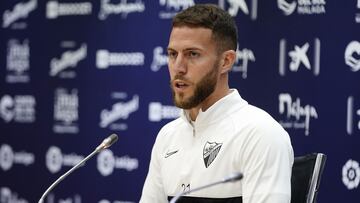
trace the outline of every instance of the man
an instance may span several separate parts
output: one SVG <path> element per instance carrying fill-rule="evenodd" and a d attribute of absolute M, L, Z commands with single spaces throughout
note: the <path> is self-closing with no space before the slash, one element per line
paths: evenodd
<path fill-rule="evenodd" d="M 256 203 L 281 203 L 290 202 L 290 189 L 291 170 L 294 157 L 292 148 L 288 134 L 272 117 L 262 110 L 250 105 L 241 98 L 237 90 L 228 88 L 228 73 L 233 65 L 236 57 L 237 41 L 237 29 L 234 21 L 228 13 L 213 5 L 196 5 L 185 10 L 176 15 L 173 20 L 173 26 L 168 45 L 169 69 L 171 80 L 170 84 L 173 94 L 175 105 L 183 109 L 181 116 L 163 127 L 160 131 L 153 147 L 148 175 L 145 182 L 140 203 L 165 203 L 179 192 L 186 191 L 219 180 L 235 172 L 243 172 L 244 178 L 239 182 L 222 184 L 189 194 L 187 197 L 181 198 L 181 202 L 233 202 Z"/>

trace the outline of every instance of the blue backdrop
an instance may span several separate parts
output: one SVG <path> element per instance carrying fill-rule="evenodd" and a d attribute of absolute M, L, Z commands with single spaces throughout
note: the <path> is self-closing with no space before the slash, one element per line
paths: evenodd
<path fill-rule="evenodd" d="M 75 0 L 21 0 L 1 0 L 0 5 L 1 22 L 0 35 L 0 203 L 37 202 L 41 195 L 52 182 L 90 152 L 110 133 L 117 133 L 121 139 L 109 150 L 103 151 L 58 186 L 46 199 L 46 203 L 69 203 L 92 202 L 105 203 L 138 202 L 148 167 L 152 145 L 161 126 L 178 116 L 179 110 L 173 106 L 170 93 L 166 51 L 171 25 L 171 17 L 176 13 L 196 3 L 212 2 L 221 6 L 233 16 L 239 26 L 239 47 L 236 64 L 230 75 L 231 84 L 248 102 L 266 110 L 288 130 L 297 156 L 312 152 L 321 152 L 328 155 L 318 198 L 319 202 L 360 202 L 360 150 L 358 146 L 360 142 L 360 0 L 339 1 L 331 0 L 279 0 L 275 1 L 235 0 L 202 1 L 198 0 L 162 0 L 156 1 L 134 0 L 103 0 L 97 1 Z"/>

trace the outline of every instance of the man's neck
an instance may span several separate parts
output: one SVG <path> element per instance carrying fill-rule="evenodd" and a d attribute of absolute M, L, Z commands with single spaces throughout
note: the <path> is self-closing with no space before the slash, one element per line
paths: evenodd
<path fill-rule="evenodd" d="M 190 119 L 193 121 L 195 121 L 198 115 L 200 110 L 201 110 L 204 112 L 219 100 L 227 95 L 231 92 L 229 88 L 228 87 L 223 91 L 218 91 L 217 93 L 215 92 L 213 93 L 197 106 L 188 110 L 187 109 Z"/>

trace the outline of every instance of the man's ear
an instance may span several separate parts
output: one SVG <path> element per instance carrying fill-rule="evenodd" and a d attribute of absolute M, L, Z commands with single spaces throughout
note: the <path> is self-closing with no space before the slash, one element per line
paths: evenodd
<path fill-rule="evenodd" d="M 228 50 L 222 53 L 221 68 L 221 73 L 225 73 L 230 71 L 235 62 L 236 58 L 236 52 L 233 50 Z"/>

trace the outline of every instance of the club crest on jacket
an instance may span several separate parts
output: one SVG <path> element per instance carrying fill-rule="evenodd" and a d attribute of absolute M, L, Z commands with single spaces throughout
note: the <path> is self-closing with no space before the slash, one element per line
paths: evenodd
<path fill-rule="evenodd" d="M 222 144 L 223 143 L 210 142 L 206 142 L 205 146 L 204 144 L 203 154 L 204 164 L 207 169 L 214 160 L 218 154 L 221 148 Z"/>

